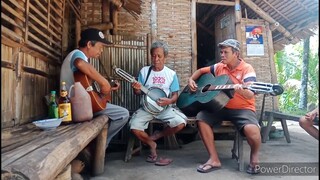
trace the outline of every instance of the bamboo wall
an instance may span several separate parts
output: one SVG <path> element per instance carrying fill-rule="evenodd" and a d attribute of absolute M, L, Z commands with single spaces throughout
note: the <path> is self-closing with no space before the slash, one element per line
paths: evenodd
<path fill-rule="evenodd" d="M 3 0 L 2 5 L 2 22 L 1 26 L 2 36 L 2 67 L 2 95 L 2 128 L 34 120 L 46 114 L 46 107 L 43 103 L 43 96 L 58 87 L 60 67 L 66 49 L 70 46 L 70 37 L 77 39 L 78 28 L 77 23 L 70 20 L 76 18 L 69 13 L 65 22 L 65 10 L 71 8 L 65 5 L 65 0 L 32 1 L 28 0 Z M 148 46 L 153 40 L 165 40 L 169 46 L 169 54 L 166 65 L 176 71 L 182 88 L 187 84 L 187 80 L 194 70 L 194 63 L 197 57 L 195 46 L 196 42 L 194 28 L 196 0 L 166 0 L 162 1 L 156 0 L 141 1 L 141 14 L 136 18 L 129 13 L 124 8 L 120 8 L 115 14 L 110 6 L 103 6 L 103 0 L 87 0 L 81 2 L 81 9 L 74 12 L 76 17 L 81 15 L 81 22 L 80 29 L 84 29 L 89 25 L 96 24 L 105 25 L 113 21 L 114 29 L 108 29 L 104 31 L 106 35 L 117 34 L 110 37 L 116 44 L 106 50 L 101 59 L 108 73 L 112 71 L 110 62 L 114 62 L 136 76 L 139 68 L 149 63 Z M 245 23 L 264 26 L 265 57 L 251 57 L 246 60 L 252 64 L 256 70 L 259 80 L 266 82 L 276 82 L 276 77 L 271 74 L 275 73 L 274 69 L 272 39 L 268 24 L 258 20 L 253 21 L 241 18 L 241 36 L 245 37 Z M 151 33 L 151 40 L 146 44 L 139 44 L 139 38 L 145 38 Z M 246 52 L 245 38 L 241 42 L 242 46 L 242 54 Z M 272 99 L 268 98 L 267 102 L 275 104 Z M 130 40 L 125 38 L 135 37 Z M 64 28 L 68 23 L 68 29 Z M 68 38 L 67 42 L 61 42 Z M 69 32 L 71 30 L 77 32 Z"/>
<path fill-rule="evenodd" d="M 241 50 L 242 56 L 245 60 L 247 62 L 252 65 L 256 72 L 257 76 L 257 81 L 264 82 L 277 83 L 277 79 L 276 75 L 274 57 L 272 37 L 271 36 L 271 31 L 267 22 L 262 20 L 252 20 L 243 18 L 241 21 L 241 37 L 242 41 L 241 46 Z M 247 56 L 246 35 L 246 26 L 254 26 L 262 26 L 262 32 L 264 47 L 264 56 Z M 277 97 L 267 97 L 265 103 L 266 105 L 265 110 L 269 110 L 278 109 Z M 262 95 L 258 95 L 257 100 L 257 109 L 261 109 L 262 99 Z"/>
<path fill-rule="evenodd" d="M 100 57 L 100 61 L 97 59 L 92 59 L 91 62 L 98 71 L 106 77 L 111 80 L 112 79 L 120 81 L 121 88 L 117 91 L 112 93 L 112 103 L 119 105 L 126 108 L 131 112 L 133 112 L 139 108 L 140 100 L 140 96 L 134 95 L 132 88 L 130 83 L 124 80 L 113 71 L 113 66 L 120 68 L 129 74 L 137 79 L 140 69 L 145 66 L 150 64 L 147 57 L 147 50 L 148 38 L 147 36 L 139 37 L 135 36 L 109 35 L 106 38 L 115 45 L 105 47 L 103 52 Z"/>
<path fill-rule="evenodd" d="M 157 10 L 156 29 L 154 30 L 156 34 L 156 39 L 167 41 L 169 45 L 169 56 L 165 65 L 177 71 L 181 87 L 182 88 L 187 84 L 187 80 L 193 71 L 192 70 L 192 62 L 194 59 L 192 56 L 192 43 L 194 43 L 192 37 L 192 22 L 193 18 L 191 17 L 192 11 L 191 2 L 186 0 L 167 0 L 163 1 L 156 1 Z M 273 58 L 273 44 L 271 36 L 271 32 L 267 23 L 262 20 L 251 20 L 243 18 L 241 20 L 241 34 L 242 56 L 247 61 L 252 64 L 256 71 L 257 75 L 258 81 L 277 83 Z M 125 34 L 141 35 L 152 32 L 151 25 L 152 11 L 151 6 L 152 0 L 143 1 L 142 8 L 142 12 L 138 20 L 128 17 L 131 16 L 122 9 L 119 14 L 119 24 L 118 32 Z M 261 25 L 264 27 L 263 31 L 265 54 L 263 57 L 247 57 L 246 53 L 245 24 L 252 25 Z M 231 38 L 235 38 L 237 34 L 232 34 L 235 30 L 234 23 L 235 25 L 234 11 L 231 6 L 230 10 L 218 17 L 217 20 L 218 21 L 227 15 L 231 15 L 230 26 L 227 31 L 222 30 L 218 32 L 216 37 L 219 42 L 220 35 L 226 37 L 223 39 Z M 266 97 L 266 110 L 278 109 L 276 97 Z M 257 95 L 257 110 L 261 109 L 262 101 L 262 95 Z"/>
<path fill-rule="evenodd" d="M 52 90 L 56 90 L 61 60 L 63 24 L 65 0 L 45 1 L 21 0 L 3 0 L 1 3 L 2 7 L 1 18 L 2 22 L 1 27 L 1 49 L 2 53 L 1 58 L 1 99 L 1 122 L 2 128 L 10 127 L 16 125 L 22 124 L 45 117 L 47 113 L 47 109 L 43 97 Z"/>
<path fill-rule="evenodd" d="M 157 1 L 156 4 L 157 12 L 156 23 L 155 36 L 153 40 L 162 40 L 167 42 L 169 46 L 169 55 L 167 59 L 166 65 L 171 68 L 177 71 L 178 77 L 182 88 L 186 85 L 187 79 L 191 72 L 192 49 L 191 28 L 191 5 L 190 1 L 182 0 L 167 0 L 165 1 Z M 119 15 L 119 23 L 118 32 L 121 34 L 127 34 L 139 36 L 144 36 L 152 31 L 151 28 L 151 0 L 142 1 L 142 14 L 140 15 L 138 20 L 135 19 L 128 13 L 123 9 L 120 10 Z"/>

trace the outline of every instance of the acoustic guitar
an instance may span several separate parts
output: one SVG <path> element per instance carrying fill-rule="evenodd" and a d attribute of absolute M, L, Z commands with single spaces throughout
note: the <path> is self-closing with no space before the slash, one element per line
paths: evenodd
<path fill-rule="evenodd" d="M 106 108 L 107 104 L 107 102 L 110 102 L 111 100 L 111 94 L 105 95 L 101 93 L 100 92 L 100 87 L 98 83 L 90 78 L 86 75 L 80 71 L 76 71 L 74 74 L 74 81 L 76 82 L 80 82 L 89 94 L 91 98 L 92 107 L 93 113 L 100 111 Z"/>
<path fill-rule="evenodd" d="M 196 81 L 198 88 L 195 92 L 191 92 L 188 85 L 182 91 L 179 96 L 176 104 L 179 109 L 186 115 L 191 117 L 196 116 L 198 112 L 202 110 L 206 110 L 210 112 L 214 112 L 218 111 L 223 108 L 234 95 L 234 85 L 227 75 L 223 75 L 215 77 L 210 73 L 209 73 L 203 75 Z M 260 82 L 253 82 L 252 84 L 246 85 L 242 85 L 242 88 L 251 90 L 258 94 L 265 94 L 275 96 L 282 94 L 284 90 L 282 86 L 277 84 L 273 84 Z"/>

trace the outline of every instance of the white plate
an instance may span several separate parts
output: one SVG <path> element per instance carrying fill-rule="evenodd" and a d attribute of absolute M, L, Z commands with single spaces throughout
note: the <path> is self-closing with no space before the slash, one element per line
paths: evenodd
<path fill-rule="evenodd" d="M 62 121 L 62 118 L 55 118 L 51 119 L 47 119 L 35 121 L 32 123 L 34 124 L 38 127 L 44 130 L 47 130 L 54 129 L 60 125 Z"/>

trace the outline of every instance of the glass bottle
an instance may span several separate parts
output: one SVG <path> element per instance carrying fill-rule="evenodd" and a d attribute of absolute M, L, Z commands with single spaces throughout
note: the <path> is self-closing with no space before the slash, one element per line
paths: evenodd
<path fill-rule="evenodd" d="M 68 92 L 66 87 L 66 83 L 63 81 L 61 85 L 60 91 L 60 95 L 58 103 L 59 111 L 59 118 L 63 118 L 62 121 L 63 124 L 68 124 L 72 122 L 71 102 L 68 96 Z"/>
<path fill-rule="evenodd" d="M 56 101 L 56 91 L 51 91 L 50 99 L 49 108 L 48 114 L 49 118 L 58 118 L 58 105 Z"/>

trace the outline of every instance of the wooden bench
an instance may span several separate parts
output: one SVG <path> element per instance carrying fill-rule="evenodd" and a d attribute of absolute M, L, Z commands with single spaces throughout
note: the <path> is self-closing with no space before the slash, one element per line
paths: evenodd
<path fill-rule="evenodd" d="M 238 167 L 239 171 L 243 171 L 244 167 L 243 150 L 243 138 L 230 121 L 223 121 L 220 128 L 214 128 L 214 133 L 235 133 L 234 141 L 233 143 L 233 147 L 231 151 L 232 155 L 232 159 L 236 159 L 238 164 Z M 132 157 L 132 155 L 142 150 L 141 142 L 130 132 L 129 138 L 127 146 L 127 149 L 124 161 L 129 162 Z M 164 142 L 166 150 L 167 149 L 175 149 L 179 147 L 180 147 L 176 139 L 176 135 L 173 135 L 165 137 Z M 196 119 L 193 117 L 189 117 L 187 120 L 187 125 L 191 126 L 192 127 L 197 127 Z M 149 125 L 149 134 L 152 134 L 152 130 L 153 124 L 158 123 L 162 123 L 162 121 L 156 120 L 152 120 L 150 124 Z"/>
<path fill-rule="evenodd" d="M 265 111 L 264 114 L 267 120 L 267 124 L 266 129 L 263 130 L 262 135 L 262 143 L 265 143 L 269 135 L 273 121 L 280 121 L 282 126 L 287 143 L 291 143 L 290 136 L 287 125 L 286 120 L 291 120 L 299 122 L 300 116 L 296 116 L 283 113 L 274 111 Z"/>
<path fill-rule="evenodd" d="M 1 135 L 1 168 L 2 172 L 1 179 L 19 179 L 42 180 L 48 180 L 55 179 L 65 168 L 69 166 L 70 162 L 93 140 L 96 139 L 92 168 L 94 176 L 103 173 L 104 169 L 105 151 L 108 122 L 108 117 L 104 115 L 101 115 L 88 122 L 69 124 L 71 125 L 60 125 L 57 129 L 44 131 L 39 129 L 31 123 L 17 127 L 2 130 Z"/>

